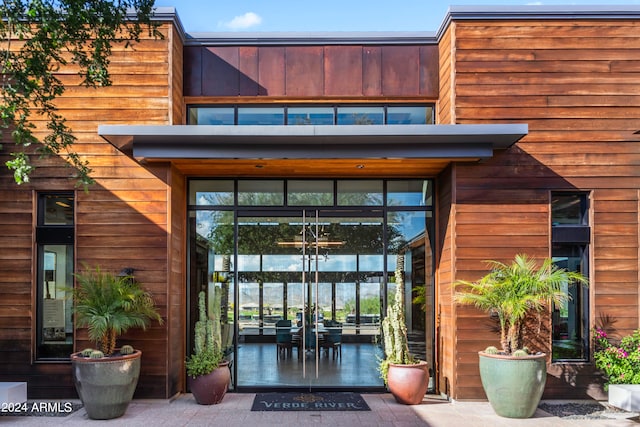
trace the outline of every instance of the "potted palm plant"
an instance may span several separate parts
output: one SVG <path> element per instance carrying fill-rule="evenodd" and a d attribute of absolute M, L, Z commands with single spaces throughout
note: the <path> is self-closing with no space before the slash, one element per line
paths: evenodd
<path fill-rule="evenodd" d="M 221 296 L 218 287 L 214 287 L 213 309 L 210 317 L 207 312 L 206 295 L 204 291 L 200 291 L 198 300 L 199 312 L 199 320 L 195 323 L 194 352 L 186 361 L 186 366 L 190 390 L 198 404 L 208 405 L 220 403 L 225 395 L 230 383 L 229 362 L 223 359 L 224 354 L 221 337 L 220 306 Z"/>
<path fill-rule="evenodd" d="M 88 269 L 75 275 L 76 279 L 76 287 L 72 289 L 73 309 L 77 325 L 81 327 L 87 327 L 89 338 L 96 343 L 97 349 L 88 349 L 71 355 L 72 372 L 76 389 L 90 419 L 110 419 L 122 416 L 131 400 L 137 384 L 140 368 L 141 350 L 135 350 L 129 344 L 116 349 L 117 338 L 131 328 L 138 327 L 145 329 L 153 319 L 162 324 L 162 319 L 158 313 L 150 293 L 144 290 L 131 274 L 115 275 L 97 267 L 93 270 Z"/>
<path fill-rule="evenodd" d="M 532 416 L 537 407 L 543 392 L 546 380 L 546 354 L 539 352 L 531 354 L 527 342 L 524 342 L 525 322 L 528 316 L 549 309 L 551 304 L 560 304 L 568 300 L 567 285 L 572 283 L 587 285 L 588 281 L 582 274 L 559 268 L 547 257 L 538 268 L 536 261 L 526 255 L 518 254 L 510 265 L 495 261 L 488 261 L 491 271 L 477 282 L 457 281 L 456 286 L 465 288 L 455 293 L 454 300 L 459 303 L 472 305 L 497 317 L 500 329 L 500 339 L 501 351 L 492 345 L 479 353 L 479 365 L 482 384 L 488 399 L 494 410 L 498 415 L 511 418 L 527 418 Z"/>
<path fill-rule="evenodd" d="M 428 366 L 426 362 L 415 359 L 409 352 L 406 323 L 405 319 L 404 294 L 405 290 L 404 281 L 404 254 L 398 254 L 395 275 L 396 292 L 393 303 L 388 305 L 387 314 L 382 323 L 382 329 L 385 358 L 381 360 L 379 369 L 382 377 L 390 392 L 399 403 L 416 405 L 422 401 L 427 390 L 429 379 Z"/>

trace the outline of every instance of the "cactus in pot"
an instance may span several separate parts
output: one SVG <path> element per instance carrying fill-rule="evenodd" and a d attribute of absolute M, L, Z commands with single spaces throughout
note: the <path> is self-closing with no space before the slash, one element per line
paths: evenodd
<path fill-rule="evenodd" d="M 379 368 L 381 375 L 389 389 L 399 403 L 408 404 L 416 404 L 421 402 L 428 387 L 429 374 L 426 362 L 418 360 L 411 355 L 409 351 L 405 313 L 404 254 L 398 254 L 396 263 L 395 278 L 396 289 L 394 301 L 387 308 L 387 314 L 382 323 L 382 330 L 385 358 L 381 360 Z"/>
<path fill-rule="evenodd" d="M 198 304 L 199 310 L 199 319 L 194 326 L 194 352 L 186 361 L 187 374 L 191 390 L 198 404 L 210 404 L 219 403 L 226 393 L 230 380 L 230 374 L 227 361 L 224 361 L 221 341 L 220 308 L 221 293 L 218 287 L 214 287 L 212 309 L 207 313 L 206 293 L 202 290 L 199 294 Z"/>

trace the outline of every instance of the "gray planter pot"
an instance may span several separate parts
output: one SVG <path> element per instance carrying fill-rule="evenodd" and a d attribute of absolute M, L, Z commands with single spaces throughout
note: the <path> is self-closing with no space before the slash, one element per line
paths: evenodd
<path fill-rule="evenodd" d="M 122 416 L 125 412 L 133 396 L 138 381 L 140 369 L 141 351 L 136 350 L 132 355 L 118 356 L 96 359 L 84 358 L 81 353 L 75 353 L 71 355 L 73 378 L 77 392 L 89 417 L 93 419 L 110 419 Z"/>
<path fill-rule="evenodd" d="M 479 351 L 479 365 L 482 384 L 488 399 L 496 414 L 510 418 L 529 418 L 534 414 L 542 396 L 546 381 L 546 354 L 540 354 L 521 357 L 487 354 Z"/>

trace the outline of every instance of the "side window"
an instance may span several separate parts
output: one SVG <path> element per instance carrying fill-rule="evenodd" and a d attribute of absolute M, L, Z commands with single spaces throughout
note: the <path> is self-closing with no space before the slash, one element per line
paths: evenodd
<path fill-rule="evenodd" d="M 68 359 L 73 347 L 73 326 L 70 300 L 67 298 L 73 285 L 74 257 L 74 207 L 75 201 L 73 193 L 42 193 L 38 195 L 36 238 L 37 248 L 37 333 L 36 360 L 57 359 Z"/>
<path fill-rule="evenodd" d="M 577 271 L 588 277 L 589 267 L 590 231 L 588 213 L 588 198 L 586 193 L 573 193 L 555 192 L 551 194 L 552 227 L 552 257 L 556 265 L 570 271 Z M 583 361 L 589 359 L 589 294 L 588 289 L 574 283 L 566 283 L 566 290 L 570 296 L 570 300 L 560 306 L 553 306 L 552 320 L 553 361 Z"/>

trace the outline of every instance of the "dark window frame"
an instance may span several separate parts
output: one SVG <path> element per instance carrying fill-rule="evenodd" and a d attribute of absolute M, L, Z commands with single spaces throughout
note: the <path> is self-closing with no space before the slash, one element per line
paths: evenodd
<path fill-rule="evenodd" d="M 559 254 L 574 251 L 579 254 L 580 264 L 580 272 L 588 278 L 590 270 L 591 237 L 590 214 L 591 205 L 589 192 L 581 191 L 572 192 L 566 191 L 551 191 L 550 196 L 552 201 L 555 195 L 570 196 L 575 196 L 580 204 L 579 209 L 579 217 L 577 223 L 561 223 L 554 221 L 552 205 L 550 202 L 551 214 L 551 254 L 552 258 Z M 580 329 L 582 333 L 579 338 L 582 348 L 582 356 L 574 358 L 570 357 L 556 357 L 552 353 L 552 363 L 584 363 L 589 361 L 591 356 L 591 347 L 589 330 L 590 314 L 589 306 L 590 300 L 589 290 L 576 284 L 572 286 L 580 286 L 575 291 L 578 297 L 574 304 L 578 305 L 577 310 L 580 316 Z M 560 340 L 554 339 L 555 325 L 552 316 L 552 329 L 551 333 L 552 343 L 552 350 L 556 349 L 555 343 Z"/>
<path fill-rule="evenodd" d="M 36 199 L 37 206 L 36 213 L 36 227 L 35 231 L 36 255 L 36 312 L 35 326 L 36 330 L 36 342 L 34 355 L 36 362 L 61 362 L 70 361 L 68 356 L 72 353 L 75 330 L 72 329 L 71 344 L 65 340 L 56 350 L 44 343 L 43 329 L 44 315 L 42 302 L 46 297 L 44 289 L 45 273 L 45 247 L 49 245 L 71 246 L 72 253 L 75 249 L 75 225 L 76 198 L 74 191 L 61 191 L 59 192 L 38 192 Z M 73 201 L 73 224 L 57 224 L 45 225 L 46 199 L 52 196 L 62 197 Z"/>
<path fill-rule="evenodd" d="M 239 108 L 281 108 L 284 115 L 284 125 L 289 127 L 288 118 L 288 108 L 333 108 L 333 125 L 338 126 L 338 109 L 345 107 L 360 107 L 364 108 L 379 107 L 383 109 L 383 125 L 396 126 L 398 124 L 388 124 L 388 109 L 395 107 L 423 107 L 431 110 L 431 114 L 430 118 L 425 118 L 427 123 L 423 125 L 430 125 L 435 124 L 435 103 L 397 103 L 363 104 L 359 103 L 349 104 L 337 104 L 329 103 L 325 104 L 319 103 L 314 104 L 303 103 L 299 104 L 193 104 L 187 105 L 187 125 L 198 125 L 198 123 L 191 123 L 192 116 L 191 112 L 199 108 L 234 108 L 234 125 L 238 125 L 238 112 Z"/>

